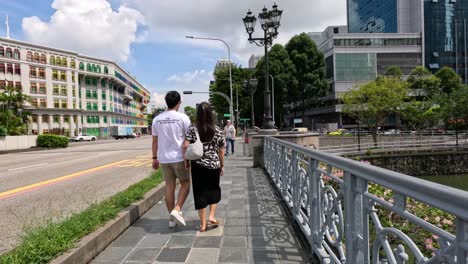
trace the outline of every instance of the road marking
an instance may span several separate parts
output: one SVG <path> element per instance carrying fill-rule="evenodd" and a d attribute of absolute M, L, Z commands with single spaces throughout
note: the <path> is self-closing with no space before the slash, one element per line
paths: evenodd
<path fill-rule="evenodd" d="M 60 177 L 40 182 L 11 190 L 3 192 L 0 192 L 0 200 L 1 200 L 23 193 L 55 184 L 68 180 L 82 176 L 86 174 L 107 168 L 115 166 L 121 163 L 127 162 L 129 160 L 121 160 L 123 161 L 116 162 L 101 166 L 93 168 L 79 172 L 74 173 Z"/>
<path fill-rule="evenodd" d="M 39 164 L 27 166 L 18 168 L 10 169 L 7 170 L 9 171 L 14 171 L 23 169 L 35 167 L 49 164 L 47 163 L 41 163 L 43 164 Z"/>

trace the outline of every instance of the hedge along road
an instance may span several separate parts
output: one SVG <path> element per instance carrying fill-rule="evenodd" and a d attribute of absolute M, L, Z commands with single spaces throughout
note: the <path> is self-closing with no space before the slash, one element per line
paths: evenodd
<path fill-rule="evenodd" d="M 80 211 L 88 207 L 91 203 L 103 200 L 121 191 L 148 176 L 151 171 L 151 136 L 145 136 L 141 138 L 115 141 L 105 141 L 105 143 L 80 145 L 75 143 L 72 148 L 19 153 L 0 155 L 0 255 L 18 244 L 23 229 L 42 224 L 49 220 L 59 220 L 74 212 Z"/>

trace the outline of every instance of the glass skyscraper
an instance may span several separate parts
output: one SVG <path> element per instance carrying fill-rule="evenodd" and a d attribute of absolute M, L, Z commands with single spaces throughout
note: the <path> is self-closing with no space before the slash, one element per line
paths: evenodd
<path fill-rule="evenodd" d="M 468 70 L 467 66 L 468 62 L 468 44 L 467 40 L 468 18 L 468 1 L 444 0 L 424 0 L 425 45 L 425 63 L 427 68 L 434 72 L 444 66 L 448 66 L 454 69 L 466 82 L 468 78 Z"/>
<path fill-rule="evenodd" d="M 349 33 L 397 33 L 398 29 L 397 10 L 397 0 L 347 0 L 348 22 Z"/>

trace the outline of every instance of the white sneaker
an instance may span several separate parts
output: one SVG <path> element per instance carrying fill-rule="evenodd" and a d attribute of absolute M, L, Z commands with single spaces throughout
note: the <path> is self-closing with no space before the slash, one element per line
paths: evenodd
<path fill-rule="evenodd" d="M 171 216 L 179 223 L 184 226 L 186 226 L 186 224 L 181 212 L 180 212 L 176 210 L 172 210 L 171 214 L 170 212 L 170 216 Z"/>
<path fill-rule="evenodd" d="M 169 227 L 172 228 L 176 227 L 176 223 L 177 225 L 176 221 L 172 220 L 170 220 L 169 223 Z"/>

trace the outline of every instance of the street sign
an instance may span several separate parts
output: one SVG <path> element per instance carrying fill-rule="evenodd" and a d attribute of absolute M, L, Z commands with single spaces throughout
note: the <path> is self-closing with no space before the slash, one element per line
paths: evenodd
<path fill-rule="evenodd" d="M 240 121 L 249 121 L 252 119 L 248 118 L 240 118 Z"/>
<path fill-rule="evenodd" d="M 302 118 L 294 118 L 294 122 L 295 124 L 302 123 Z"/>
<path fill-rule="evenodd" d="M 231 115 L 227 113 L 226 114 L 225 112 L 224 117 L 231 117 Z"/>

